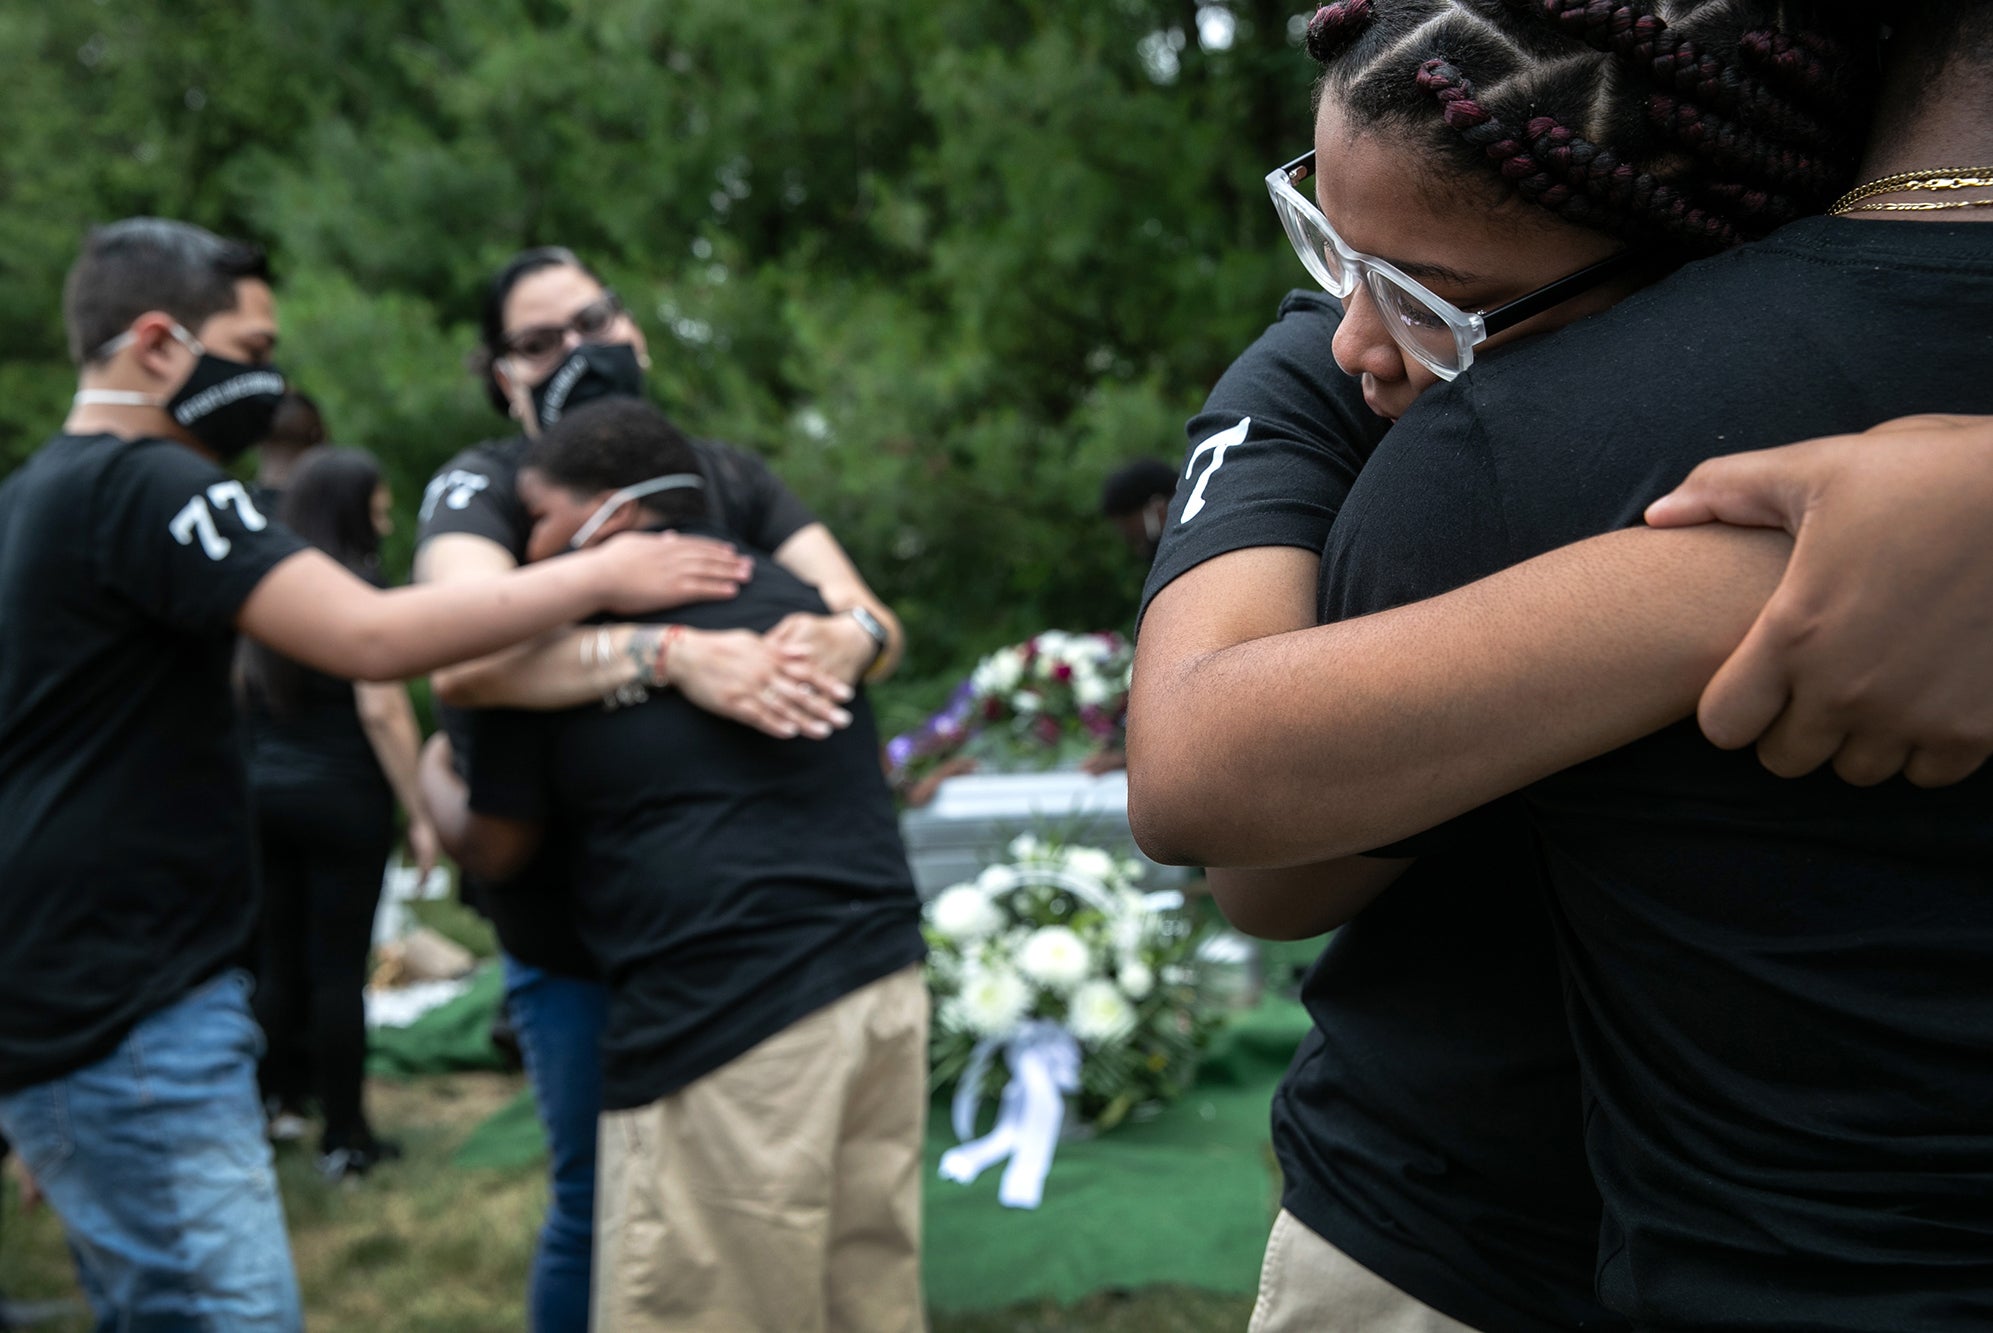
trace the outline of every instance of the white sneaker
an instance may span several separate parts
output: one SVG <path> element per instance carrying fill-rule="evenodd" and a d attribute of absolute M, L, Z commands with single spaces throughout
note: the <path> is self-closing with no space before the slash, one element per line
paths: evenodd
<path fill-rule="evenodd" d="M 268 1138 L 274 1143 L 296 1142 L 304 1138 L 310 1130 L 310 1122 L 294 1112 L 281 1111 L 269 1119 L 267 1130 Z"/>

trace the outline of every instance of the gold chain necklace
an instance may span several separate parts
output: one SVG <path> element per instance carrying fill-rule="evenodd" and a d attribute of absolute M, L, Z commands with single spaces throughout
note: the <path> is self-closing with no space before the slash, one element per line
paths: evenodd
<path fill-rule="evenodd" d="M 1837 216 L 1851 212 L 1874 211 L 1922 211 L 1993 206 L 1993 199 L 1866 203 L 1877 195 L 1916 190 L 1938 191 L 1993 187 L 1993 166 L 1960 168 L 1942 168 L 1900 173 L 1860 185 L 1843 196 L 1828 209 L 1829 214 Z"/>

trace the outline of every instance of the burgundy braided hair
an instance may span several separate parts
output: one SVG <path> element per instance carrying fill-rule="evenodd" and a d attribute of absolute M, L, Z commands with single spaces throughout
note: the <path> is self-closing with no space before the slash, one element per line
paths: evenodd
<path fill-rule="evenodd" d="M 1518 197 L 1569 222 L 1677 254 L 1715 251 L 1763 234 L 1824 204 L 1844 187 L 1854 168 L 1853 145 L 1843 126 L 1864 102 L 1859 69 L 1827 35 L 1775 28 L 1771 18 L 1784 1 L 1679 2 L 1658 13 L 1655 0 L 1339 0 L 1318 10 L 1308 28 L 1308 50 L 1324 68 L 1319 90 L 1359 126 L 1394 125 L 1439 154 L 1492 170 Z"/>
<path fill-rule="evenodd" d="M 1763 28 L 1743 35 L 1739 48 L 1745 62 L 1759 70 L 1768 81 L 1783 87 L 1789 95 L 1831 108 L 1836 104 L 1836 69 L 1848 57 L 1844 47 L 1821 34 L 1805 32 L 1790 35 Z"/>
<path fill-rule="evenodd" d="M 1825 192 L 1840 179 L 1834 166 L 1802 150 L 1779 144 L 1676 95 L 1656 93 L 1648 99 L 1648 118 L 1659 128 L 1690 147 L 1707 149 L 1713 159 L 1726 167 L 1754 172 L 1764 183 L 1801 192 Z"/>
<path fill-rule="evenodd" d="M 1727 113 L 1744 115 L 1768 133 L 1815 146 L 1831 138 L 1823 125 L 1761 79 L 1750 75 L 1739 61 L 1725 61 L 1672 28 L 1646 4 L 1631 0 L 1508 0 L 1513 8 L 1535 11 L 1593 49 L 1613 55 L 1692 105 L 1705 103 Z M 1825 66 L 1816 61 L 1816 67 L 1824 74 Z"/>
<path fill-rule="evenodd" d="M 1638 169 L 1546 114 L 1530 118 L 1518 132 L 1482 106 L 1470 81 L 1442 57 L 1424 62 L 1417 76 L 1419 86 L 1438 100 L 1446 123 L 1497 165 L 1498 172 L 1524 197 L 1576 224 L 1620 232 L 1643 218 L 1673 238 L 1700 248 L 1725 248 L 1744 239 L 1726 220 L 1698 207 L 1655 175 Z"/>
<path fill-rule="evenodd" d="M 1374 0 L 1335 0 L 1318 8 L 1306 27 L 1306 50 L 1312 59 L 1324 64 L 1333 60 L 1359 38 L 1375 17 Z"/>

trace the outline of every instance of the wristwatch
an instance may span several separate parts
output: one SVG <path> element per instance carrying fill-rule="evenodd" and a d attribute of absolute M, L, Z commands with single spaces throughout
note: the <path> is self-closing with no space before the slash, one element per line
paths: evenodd
<path fill-rule="evenodd" d="M 849 608 L 847 612 L 875 643 L 875 652 L 873 658 L 866 668 L 867 676 L 884 654 L 889 644 L 889 636 L 883 624 L 865 607 L 860 605 Z"/>

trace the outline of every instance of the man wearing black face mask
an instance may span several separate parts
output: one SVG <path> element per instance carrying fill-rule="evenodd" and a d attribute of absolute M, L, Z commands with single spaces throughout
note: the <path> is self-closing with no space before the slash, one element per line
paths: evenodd
<path fill-rule="evenodd" d="M 248 943 L 254 892 L 245 764 L 228 679 L 236 629 L 326 674 L 375 680 L 399 678 L 487 652 L 599 610 L 642 609 L 666 594 L 659 539 L 625 537 L 541 569 L 452 588 L 379 591 L 271 521 L 217 463 L 265 435 L 283 379 L 267 365 L 279 333 L 262 253 L 183 223 L 134 218 L 93 231 L 65 285 L 65 322 L 80 385 L 64 429 L 0 485 L 0 974 L 0 1125 L 68 1228 L 83 1285 L 104 1327 L 296 1330 L 302 1322 L 254 1077 L 259 1035 L 247 1007 L 247 977 L 234 967 Z"/>
<path fill-rule="evenodd" d="M 300 1317 L 280 1207 L 251 1105 L 257 1032 L 246 1009 L 247 979 L 230 969 L 248 918 L 247 824 L 196 819 L 179 837 L 131 806 L 136 782 L 179 789 L 167 802 L 178 809 L 230 790 L 224 756 L 173 747 L 189 709 L 226 741 L 232 721 L 172 676 L 197 667 L 201 646 L 162 634 L 152 653 L 171 667 L 124 680 L 33 667 L 102 647 L 85 604 L 70 617 L 43 602 L 28 571 L 78 567 L 102 575 L 104 590 L 63 586 L 57 596 L 84 604 L 122 595 L 182 623 L 219 622 L 210 642 L 225 643 L 228 616 L 258 578 L 298 550 L 298 540 L 266 520 L 245 489 L 214 467 L 263 437 L 286 382 L 268 362 L 277 334 L 262 255 L 216 241 L 201 276 L 181 287 L 138 322 L 118 321 L 106 298 L 149 265 L 148 242 L 193 240 L 128 224 L 102 243 L 92 273 L 80 262 L 66 291 L 73 353 L 84 369 L 66 429 L 0 490 L 0 616 L 9 627 L 0 658 L 0 874 L 0 1117 L 79 1243 L 79 1271 L 94 1306 L 144 1319 L 240 1310 L 251 1328 L 292 1328 Z M 172 1188 L 110 1138 L 121 1120 L 201 1159 L 200 1179 Z M 147 415 L 153 442 L 112 436 L 104 413 Z M 158 549 L 167 543 L 214 567 L 203 586 L 169 587 L 191 562 Z M 77 1125 L 73 1149 L 39 1130 L 36 1104 Z M 126 1176 L 135 1206 L 101 1216 L 93 1206 Z M 206 894 L 171 893 L 175 862 L 185 860 Z M 176 1233 L 203 1211 L 219 1225 L 187 1232 L 192 1254 L 178 1262 Z M 140 1122 L 128 1119 L 130 1105 L 155 1091 L 166 1107 Z M 149 696 L 177 711 L 133 717 L 132 700 Z M 155 856 L 138 844 L 150 835 L 180 844 Z M 191 1280 L 184 1296 L 165 1289 L 182 1275 Z M 69 869 L 52 883 L 35 871 Z M 129 1047 L 128 1073 L 114 1057 Z M 86 903 L 94 925 L 75 919 Z"/>

